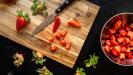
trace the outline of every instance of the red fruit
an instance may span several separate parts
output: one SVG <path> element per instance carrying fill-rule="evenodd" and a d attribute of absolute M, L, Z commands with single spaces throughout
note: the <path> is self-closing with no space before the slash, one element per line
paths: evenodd
<path fill-rule="evenodd" d="M 131 41 L 129 42 L 132 47 L 133 45 L 133 40 L 129 40 Z"/>
<path fill-rule="evenodd" d="M 69 43 L 66 43 L 66 47 L 64 47 L 68 50 L 70 50 L 71 46 L 71 42 L 67 42 Z"/>
<path fill-rule="evenodd" d="M 130 28 L 133 28 L 133 22 L 130 26 Z"/>
<path fill-rule="evenodd" d="M 17 15 L 18 13 L 16 23 L 16 28 L 17 32 L 18 32 L 27 25 L 27 24 L 30 20 L 28 13 L 23 13 L 22 10 L 21 11 L 17 11 Z"/>
<path fill-rule="evenodd" d="M 119 31 L 119 35 L 120 34 L 123 36 L 125 36 L 127 32 L 123 29 L 120 29 Z"/>
<path fill-rule="evenodd" d="M 63 31 L 59 33 L 62 35 L 60 36 L 65 37 L 67 33 L 67 31 Z"/>
<path fill-rule="evenodd" d="M 61 40 L 60 43 L 63 47 L 64 46 L 66 45 L 66 41 L 65 40 Z"/>
<path fill-rule="evenodd" d="M 118 37 L 117 39 L 118 43 L 122 43 L 124 41 L 124 37 Z"/>
<path fill-rule="evenodd" d="M 119 29 L 120 28 L 122 23 L 121 20 L 119 20 L 115 23 L 114 27 L 115 29 Z"/>
<path fill-rule="evenodd" d="M 27 21 L 22 17 L 17 17 L 16 26 L 16 28 L 17 32 L 18 32 L 27 25 Z"/>
<path fill-rule="evenodd" d="M 129 43 L 130 39 L 129 41 L 129 38 L 125 37 L 124 40 L 127 42 L 125 43 Z"/>
<path fill-rule="evenodd" d="M 107 45 L 104 47 L 105 49 L 109 54 L 111 48 L 109 47 L 111 46 Z"/>
<path fill-rule="evenodd" d="M 55 45 L 51 45 L 50 48 L 51 51 L 55 51 L 59 48 Z"/>
<path fill-rule="evenodd" d="M 121 53 L 119 57 L 122 61 L 123 60 L 125 59 L 125 53 Z"/>
<path fill-rule="evenodd" d="M 55 20 L 53 27 L 53 33 L 54 31 L 55 33 L 60 25 L 60 19 L 58 15 L 57 17 L 56 15 Z"/>
<path fill-rule="evenodd" d="M 76 20 L 75 20 L 72 18 L 71 18 L 68 23 L 68 25 L 70 25 L 74 27 L 80 28 L 81 26 L 80 22 Z"/>
<path fill-rule="evenodd" d="M 48 39 L 49 43 L 50 43 L 54 42 L 54 38 L 53 37 L 49 37 Z"/>
<path fill-rule="evenodd" d="M 121 47 L 119 46 L 114 46 L 114 48 L 112 48 L 119 52 L 121 52 Z"/>
<path fill-rule="evenodd" d="M 55 36 L 56 39 L 60 39 L 61 35 L 60 33 L 57 33 Z"/>
<path fill-rule="evenodd" d="M 111 45 L 116 46 L 119 44 L 114 40 L 110 40 Z"/>
<path fill-rule="evenodd" d="M 110 29 L 109 30 L 110 34 L 112 34 L 116 33 L 117 30 L 114 28 Z"/>
<path fill-rule="evenodd" d="M 111 51 L 114 56 L 118 57 L 120 54 L 117 50 L 113 49 Z"/>
<path fill-rule="evenodd" d="M 127 52 L 126 55 L 128 59 L 132 59 L 133 57 L 132 53 L 131 52 Z"/>
<path fill-rule="evenodd" d="M 125 26 L 125 30 L 128 31 L 132 30 L 131 29 L 129 26 Z"/>
<path fill-rule="evenodd" d="M 115 40 L 115 36 L 113 35 L 111 35 L 110 38 L 111 40 Z"/>
<path fill-rule="evenodd" d="M 126 52 L 126 47 L 125 46 L 121 46 L 121 52 Z"/>
<path fill-rule="evenodd" d="M 106 40 L 106 44 L 110 46 L 111 44 L 110 40 Z"/>
<path fill-rule="evenodd" d="M 105 38 L 108 39 L 109 39 L 110 35 L 106 35 Z"/>
<path fill-rule="evenodd" d="M 133 39 L 133 32 L 132 31 L 128 31 L 126 34 L 126 36 L 130 37 L 130 39 Z"/>

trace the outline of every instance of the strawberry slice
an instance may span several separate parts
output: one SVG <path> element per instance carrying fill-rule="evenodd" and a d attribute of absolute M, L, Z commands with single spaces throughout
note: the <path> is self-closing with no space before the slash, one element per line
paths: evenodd
<path fill-rule="evenodd" d="M 130 40 L 130 45 L 133 46 L 133 40 Z"/>
<path fill-rule="evenodd" d="M 126 52 L 126 47 L 125 46 L 121 46 L 121 52 Z"/>
<path fill-rule="evenodd" d="M 121 52 L 121 47 L 119 46 L 114 46 L 114 48 L 117 52 Z"/>
<path fill-rule="evenodd" d="M 122 43 L 124 41 L 124 37 L 118 37 L 117 39 L 118 43 Z"/>
<path fill-rule="evenodd" d="M 110 46 L 111 46 L 111 44 L 110 40 L 106 40 L 106 44 Z"/>
<path fill-rule="evenodd" d="M 123 29 L 120 29 L 119 32 L 122 36 L 125 36 L 127 32 Z"/>
<path fill-rule="evenodd" d="M 66 41 L 65 40 L 61 40 L 60 43 L 63 47 L 64 46 L 66 45 Z"/>
<path fill-rule="evenodd" d="M 115 23 L 114 27 L 115 29 L 119 29 L 121 26 L 122 22 L 123 21 L 119 20 Z"/>
<path fill-rule="evenodd" d="M 114 28 L 110 29 L 109 30 L 110 34 L 112 34 L 116 33 L 117 30 Z"/>
<path fill-rule="evenodd" d="M 66 43 L 66 47 L 64 47 L 68 50 L 70 50 L 71 46 L 71 42 L 67 42 L 69 43 Z"/>
<path fill-rule="evenodd" d="M 60 33 L 56 33 L 58 34 L 55 34 L 55 38 L 59 40 L 61 38 L 61 34 Z"/>
<path fill-rule="evenodd" d="M 125 58 L 125 53 L 121 53 L 119 57 L 121 59 L 119 60 L 124 60 Z"/>
<path fill-rule="evenodd" d="M 111 48 L 109 45 L 107 45 L 104 47 L 107 52 L 109 53 Z"/>
<path fill-rule="evenodd" d="M 110 40 L 111 45 L 116 46 L 119 44 L 114 40 Z"/>
<path fill-rule="evenodd" d="M 115 40 L 115 36 L 114 35 L 110 35 L 110 39 L 113 40 Z"/>
<path fill-rule="evenodd" d="M 61 34 L 60 35 L 63 37 L 65 37 L 67 33 L 67 31 L 63 31 L 59 33 Z"/>
<path fill-rule="evenodd" d="M 49 37 L 48 39 L 49 43 L 55 42 L 54 41 L 54 37 Z"/>
<path fill-rule="evenodd" d="M 16 23 L 16 28 L 17 32 L 18 32 L 27 25 L 30 20 L 28 13 L 23 13 L 21 9 L 21 11 L 17 11 L 17 15 L 18 13 Z"/>
<path fill-rule="evenodd" d="M 120 54 L 117 50 L 113 49 L 111 51 L 114 56 L 118 57 Z"/>
<path fill-rule="evenodd" d="M 51 45 L 50 47 L 50 51 L 51 51 L 55 52 L 58 48 L 56 45 Z"/>
<path fill-rule="evenodd" d="M 80 22 L 76 20 L 75 20 L 72 18 L 71 17 L 68 23 L 68 25 L 70 25 L 74 27 L 80 28 L 81 26 Z"/>
<path fill-rule="evenodd" d="M 128 59 L 132 59 L 133 57 L 132 53 L 131 52 L 127 52 L 126 55 Z"/>
<path fill-rule="evenodd" d="M 128 31 L 132 30 L 131 29 L 129 26 L 125 26 L 125 30 Z"/>

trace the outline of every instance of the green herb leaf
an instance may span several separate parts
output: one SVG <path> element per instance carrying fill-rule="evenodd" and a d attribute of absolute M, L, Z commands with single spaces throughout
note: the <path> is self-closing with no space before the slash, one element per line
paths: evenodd
<path fill-rule="evenodd" d="M 53 73 L 49 70 L 45 67 L 47 66 L 44 66 L 40 69 L 36 70 L 39 74 L 40 75 L 53 75 Z"/>
<path fill-rule="evenodd" d="M 96 57 L 94 53 L 93 56 L 91 54 L 89 59 L 84 61 L 86 67 L 91 67 L 92 65 L 95 69 L 97 67 L 95 66 L 98 62 L 99 57 L 97 55 Z"/>
<path fill-rule="evenodd" d="M 77 68 L 76 73 L 75 75 L 86 75 L 85 70 L 82 68 Z"/>

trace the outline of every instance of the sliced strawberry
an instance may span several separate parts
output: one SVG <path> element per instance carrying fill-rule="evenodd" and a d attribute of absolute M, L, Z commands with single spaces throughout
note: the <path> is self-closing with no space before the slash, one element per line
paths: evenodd
<path fill-rule="evenodd" d="M 121 46 L 121 52 L 126 52 L 126 47 L 125 46 Z"/>
<path fill-rule="evenodd" d="M 60 36 L 65 37 L 67 33 L 67 31 L 63 31 L 59 33 L 62 35 Z"/>
<path fill-rule="evenodd" d="M 105 35 L 105 38 L 108 39 L 109 39 L 110 35 Z"/>
<path fill-rule="evenodd" d="M 54 41 L 54 37 L 49 37 L 48 39 L 49 43 L 55 42 Z"/>
<path fill-rule="evenodd" d="M 68 50 L 70 50 L 71 46 L 71 42 L 67 42 L 69 43 L 66 43 L 66 47 L 64 47 Z"/>
<path fill-rule="evenodd" d="M 133 57 L 132 53 L 131 52 L 127 52 L 126 55 L 128 59 L 132 59 Z"/>
<path fill-rule="evenodd" d="M 131 23 L 130 28 L 133 28 L 133 23 Z"/>
<path fill-rule="evenodd" d="M 125 36 L 127 32 L 123 29 L 120 29 L 119 32 L 122 36 Z"/>
<path fill-rule="evenodd" d="M 107 45 L 104 47 L 107 52 L 109 53 L 111 48 L 109 45 Z"/>
<path fill-rule="evenodd" d="M 66 44 L 66 41 L 64 40 L 60 40 L 60 44 L 63 46 L 67 45 Z"/>
<path fill-rule="evenodd" d="M 109 30 L 110 34 L 112 34 L 116 33 L 117 30 L 114 28 L 110 29 Z"/>
<path fill-rule="evenodd" d="M 129 26 L 125 26 L 125 30 L 128 31 L 132 30 L 131 29 Z"/>
<path fill-rule="evenodd" d="M 106 40 L 106 44 L 110 46 L 111 46 L 111 44 L 110 40 Z"/>
<path fill-rule="evenodd" d="M 60 33 L 56 33 L 58 34 L 55 34 L 55 38 L 59 40 L 61 38 L 61 34 Z"/>
<path fill-rule="evenodd" d="M 121 47 L 119 46 L 114 46 L 114 48 L 117 52 L 121 52 Z"/>
<path fill-rule="evenodd" d="M 130 40 L 130 45 L 133 46 L 133 40 Z"/>
<path fill-rule="evenodd" d="M 127 43 L 131 42 L 130 41 L 128 37 L 125 37 L 124 39 L 126 42 Z"/>
<path fill-rule="evenodd" d="M 120 28 L 122 23 L 121 20 L 119 20 L 115 23 L 114 27 L 115 29 L 119 29 Z"/>
<path fill-rule="evenodd" d="M 117 50 L 113 49 L 111 51 L 114 56 L 118 57 L 120 54 Z"/>
<path fill-rule="evenodd" d="M 54 52 L 55 51 L 59 48 L 55 45 L 51 45 L 50 48 L 50 50 Z"/>
<path fill-rule="evenodd" d="M 125 59 L 125 53 L 121 53 L 119 57 L 122 61 L 123 60 Z"/>
<path fill-rule="evenodd" d="M 124 37 L 118 37 L 117 39 L 118 43 L 122 43 L 124 41 Z"/>
<path fill-rule="evenodd" d="M 68 25 L 70 25 L 74 27 L 80 28 L 81 26 L 80 22 L 76 20 L 75 20 L 72 18 L 71 18 L 68 23 Z"/>
<path fill-rule="evenodd" d="M 116 46 L 119 44 L 114 40 L 110 40 L 111 45 Z"/>

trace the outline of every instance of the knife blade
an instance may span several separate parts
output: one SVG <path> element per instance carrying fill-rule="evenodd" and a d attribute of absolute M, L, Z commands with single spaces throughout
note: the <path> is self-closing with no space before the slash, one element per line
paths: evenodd
<path fill-rule="evenodd" d="M 48 17 L 47 16 L 46 20 L 43 21 L 40 25 L 35 28 L 35 30 L 33 30 L 32 35 L 35 35 L 36 34 L 48 26 L 53 22 L 55 17 L 62 11 L 64 10 L 62 9 L 64 9 L 74 1 L 75 0 L 65 0 L 55 11 L 55 12 Z"/>

